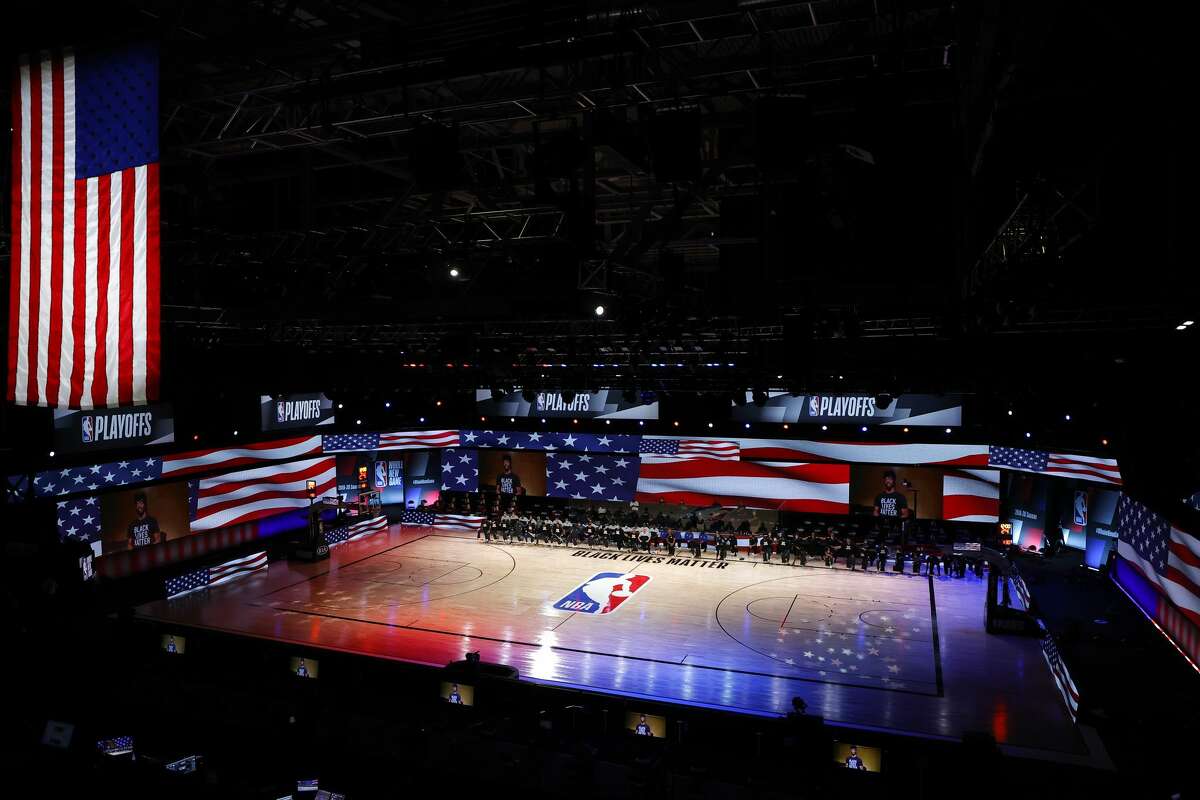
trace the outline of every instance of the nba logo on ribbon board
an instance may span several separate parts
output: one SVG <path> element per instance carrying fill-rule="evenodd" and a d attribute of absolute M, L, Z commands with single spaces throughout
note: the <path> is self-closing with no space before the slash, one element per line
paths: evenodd
<path fill-rule="evenodd" d="M 555 609 L 566 611 L 597 615 L 609 614 L 618 609 L 650 581 L 650 576 L 613 572 L 603 572 L 595 575 L 578 586 L 553 605 Z"/>
<path fill-rule="evenodd" d="M 92 443 L 94 436 L 94 417 L 91 415 L 83 415 L 80 420 L 81 430 L 81 438 L 83 443 Z"/>

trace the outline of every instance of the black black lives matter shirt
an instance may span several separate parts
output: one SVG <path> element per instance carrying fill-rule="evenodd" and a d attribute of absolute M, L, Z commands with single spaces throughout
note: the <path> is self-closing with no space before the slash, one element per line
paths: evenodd
<path fill-rule="evenodd" d="M 156 519 L 151 516 L 146 516 L 145 518 L 131 522 L 128 531 L 128 537 L 133 547 L 141 547 L 150 545 L 153 541 L 153 537 L 160 532 L 159 526 Z"/>
<path fill-rule="evenodd" d="M 507 494 L 515 494 L 521 485 L 521 481 L 518 475 L 514 473 L 501 473 L 497 479 L 497 489 L 500 493 Z"/>
<path fill-rule="evenodd" d="M 875 500 L 875 506 L 879 511 L 880 516 L 891 517 L 900 517 L 902 510 L 907 508 L 907 501 L 905 496 L 899 492 L 892 491 L 878 494 Z"/>

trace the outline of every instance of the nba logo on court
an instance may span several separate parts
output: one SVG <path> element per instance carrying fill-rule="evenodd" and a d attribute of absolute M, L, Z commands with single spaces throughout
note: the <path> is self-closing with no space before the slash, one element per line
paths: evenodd
<path fill-rule="evenodd" d="M 611 572 L 603 572 L 595 575 L 578 586 L 553 605 L 555 609 L 573 612 L 600 615 L 611 613 L 625 603 L 649 581 L 650 576 Z"/>

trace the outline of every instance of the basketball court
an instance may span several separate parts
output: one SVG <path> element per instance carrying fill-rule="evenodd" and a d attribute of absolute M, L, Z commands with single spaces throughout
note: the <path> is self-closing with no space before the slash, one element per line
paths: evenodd
<path fill-rule="evenodd" d="M 751 560 L 650 556 L 580 548 L 482 542 L 472 536 L 394 525 L 388 532 L 335 548 L 329 561 L 316 564 L 272 563 L 267 572 L 246 580 L 139 607 L 139 617 L 322 648 L 441 666 L 478 650 L 483 660 L 514 665 L 524 679 L 631 696 L 772 715 L 788 712 L 793 696 L 803 696 L 811 712 L 838 723 L 954 739 L 969 731 L 985 731 L 1012 749 L 1083 763 L 1098 757 L 1067 714 L 1035 639 L 987 634 L 983 629 L 985 582 L 976 578 L 956 579 L 830 569 L 813 560 L 807 568 Z"/>

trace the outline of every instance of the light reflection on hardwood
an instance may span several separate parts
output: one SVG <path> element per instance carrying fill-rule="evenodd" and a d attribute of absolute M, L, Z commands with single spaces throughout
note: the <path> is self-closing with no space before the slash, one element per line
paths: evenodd
<path fill-rule="evenodd" d="M 803 696 L 812 712 L 838 722 L 955 738 L 967 731 L 986 731 L 1005 744 L 1078 755 L 1088 752 L 1058 695 L 1035 639 L 988 635 L 983 629 L 984 582 L 976 578 L 932 580 L 923 577 L 764 563 L 747 557 L 717 568 L 710 554 L 702 566 L 652 562 L 574 555 L 579 548 L 484 543 L 468 536 L 393 526 L 388 532 L 337 547 L 329 561 L 316 564 L 273 562 L 265 575 L 138 608 L 139 616 L 375 656 L 442 665 L 478 649 L 484 660 L 513 664 L 523 677 L 642 696 L 762 712 L 785 713 L 793 696 Z M 556 610 L 552 604 L 595 573 L 610 571 L 650 575 L 651 580 L 612 614 L 597 616 Z"/>

